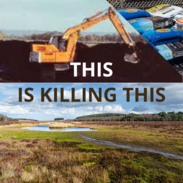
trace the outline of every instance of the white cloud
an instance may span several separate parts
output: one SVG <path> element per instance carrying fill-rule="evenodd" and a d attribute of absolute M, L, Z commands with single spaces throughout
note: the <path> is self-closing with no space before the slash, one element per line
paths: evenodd
<path fill-rule="evenodd" d="M 99 112 L 103 112 L 103 106 L 97 106 L 93 109 L 95 109 L 95 111 Z"/>
<path fill-rule="evenodd" d="M 93 102 L 89 102 L 89 94 L 87 90 L 86 97 L 86 102 L 51 102 L 45 101 L 47 102 L 41 102 L 40 98 L 36 97 L 33 102 L 29 103 L 24 102 L 20 103 L 18 101 L 18 97 L 17 93 L 13 92 L 6 97 L 5 95 L 1 95 L 0 108 L 0 113 L 8 115 L 25 115 L 24 118 L 27 114 L 32 115 L 37 115 L 48 116 L 52 119 L 55 117 L 63 117 L 71 119 L 79 116 L 92 114 L 105 113 L 134 113 L 138 114 L 143 113 L 148 113 L 164 111 L 183 111 L 183 84 L 164 84 L 160 83 L 154 84 L 149 83 L 149 84 L 144 83 L 136 84 L 130 83 L 132 84 L 115 84 L 116 86 L 121 88 L 126 87 L 130 87 L 134 88 L 138 87 L 142 89 L 145 87 L 149 88 L 151 87 L 156 88 L 163 87 L 166 89 L 163 93 L 166 97 L 165 101 L 160 103 L 156 102 L 150 103 L 149 94 L 148 95 L 148 102 L 144 103 L 140 99 L 140 103 L 136 103 L 134 99 L 134 95 L 131 96 L 131 102 L 126 104 L 125 96 L 122 96 L 123 91 L 118 91 L 117 95 L 118 99 L 115 103 L 107 103 L 103 97 L 102 102 L 98 102 L 93 98 Z M 0 93 L 3 94 L 6 90 L 10 92 L 11 89 L 18 91 L 18 87 L 23 86 L 20 84 L 0 84 Z M 77 89 L 75 93 L 75 98 L 82 100 L 82 89 Z M 65 88 L 64 94 L 64 98 L 71 100 L 71 91 Z M 139 106 L 144 104 L 147 108 L 142 109 L 142 107 L 142 105 L 140 109 L 135 107 Z M 54 98 L 53 92 L 49 92 L 52 99 Z M 58 89 L 58 100 L 60 100 L 60 92 Z M 153 96 L 156 100 L 157 95 Z M 125 109 L 123 108 L 125 105 Z"/>
<path fill-rule="evenodd" d="M 6 83 L 8 84 L 1 83 L 0 86 L 0 93 L 4 95 L 17 95 L 18 93 L 18 88 L 23 86 L 23 84 L 12 84 Z"/>
<path fill-rule="evenodd" d="M 1 106 L 0 104 L 0 114 L 5 114 L 3 113 L 8 114 L 30 114 L 31 112 L 30 113 L 29 108 L 21 106 L 15 106 L 17 107 L 13 106 Z"/>
<path fill-rule="evenodd" d="M 60 102 L 60 94 L 61 93 L 57 92 L 58 100 L 58 102 L 50 102 L 46 101 L 41 103 L 41 99 L 35 97 L 33 102 L 29 103 L 23 102 L 20 103 L 18 100 L 18 96 L 10 96 L 6 98 L 1 102 L 0 103 L 1 108 L 0 109 L 0 113 L 13 114 L 39 114 L 52 116 L 56 117 L 57 116 L 66 116 L 69 118 L 77 117 L 78 116 L 88 114 L 88 109 L 92 112 L 98 111 L 100 112 L 104 111 L 102 106 L 105 102 L 98 102 L 94 97 L 93 99 L 93 103 L 89 102 L 89 93 L 90 92 L 86 91 L 86 102 L 75 102 L 71 102 L 71 98 L 72 94 L 71 91 L 64 90 L 64 97 L 65 99 L 69 99 L 70 102 Z M 75 91 L 75 97 L 76 99 L 80 99 L 82 101 L 82 89 L 80 89 Z M 50 95 L 49 95 L 52 100 L 54 99 L 54 93 L 50 91 Z M 25 94 L 24 96 L 23 94 L 23 98 L 26 98 Z M 102 99 L 105 101 L 104 98 Z"/>
<path fill-rule="evenodd" d="M 87 107 L 86 110 L 88 111 L 92 111 L 93 109 L 93 107 Z"/>
<path fill-rule="evenodd" d="M 126 111 L 120 106 L 122 105 L 106 105 L 108 106 L 104 106 L 104 111 L 103 109 L 104 112 L 117 113 L 125 113 Z"/>
<path fill-rule="evenodd" d="M 93 107 L 88 107 L 87 106 L 86 111 L 92 111 L 94 113 L 123 113 L 127 112 L 127 111 L 123 109 L 121 105 L 114 104 L 112 105 L 105 105 Z"/>
<path fill-rule="evenodd" d="M 141 83 L 139 84 L 131 84 L 130 87 L 139 88 L 140 88 L 142 92 L 142 89 L 146 87 L 147 88 L 154 88 L 155 93 L 156 91 L 156 89 L 159 88 L 165 88 L 165 92 L 164 90 L 163 93 L 165 96 L 165 101 L 163 102 L 153 102 L 152 105 L 153 106 L 155 110 L 160 111 L 183 111 L 183 87 L 182 83 L 164 83 L 166 84 L 158 83 L 155 84 L 151 83 Z M 156 100 L 156 98 L 161 98 L 156 94 L 156 92 L 154 96 Z M 148 100 L 149 102 L 150 94 L 149 89 L 148 92 Z M 134 91 L 132 94 L 132 97 L 134 97 Z M 141 102 L 143 98 L 140 98 Z"/>
<path fill-rule="evenodd" d="M 147 111 L 140 112 L 134 111 L 131 109 L 127 112 L 129 113 L 140 114 L 153 114 L 153 112 L 147 110 Z"/>

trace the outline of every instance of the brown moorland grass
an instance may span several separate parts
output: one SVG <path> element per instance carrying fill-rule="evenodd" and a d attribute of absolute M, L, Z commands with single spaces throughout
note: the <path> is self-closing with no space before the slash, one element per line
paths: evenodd
<path fill-rule="evenodd" d="M 86 122 L 74 126 L 97 128 L 102 130 L 91 132 L 63 133 L 43 132 L 37 132 L 24 130 L 16 128 L 9 128 L 3 126 L 0 130 L 0 182 L 5 183 L 23 183 L 28 182 L 33 183 L 37 182 L 64 183 L 84 183 L 93 182 L 97 183 L 106 182 L 116 183 L 120 182 L 124 183 L 129 182 L 154 182 L 158 183 L 177 182 L 183 183 L 183 161 L 177 160 L 169 159 L 161 155 L 147 152 L 135 152 L 124 149 L 110 148 L 89 143 L 80 138 L 77 134 L 81 134 L 98 139 L 107 140 L 122 144 L 147 147 L 183 155 L 180 150 L 183 146 L 182 134 L 181 134 L 183 122 Z"/>
<path fill-rule="evenodd" d="M 126 145 L 130 145 L 134 147 L 145 147 L 150 149 L 161 150 L 159 151 L 169 152 L 183 156 L 183 122 L 176 121 L 172 121 L 164 122 L 160 121 L 162 122 L 84 122 L 82 123 L 82 127 L 98 128 L 102 129 L 104 129 L 99 131 L 86 133 L 82 131 L 82 134 L 92 138 L 103 140 L 111 141 L 116 143 L 119 144 Z"/>
<path fill-rule="evenodd" d="M 44 182 L 53 183 L 71 183 L 106 182 L 104 183 L 110 182 L 114 183 L 119 182 L 154 182 L 158 183 L 175 182 L 183 182 L 183 162 L 178 160 L 172 160 L 159 155 L 146 152 L 134 152 L 122 149 L 114 149 L 94 148 L 90 145 L 77 142 L 60 142 L 49 139 L 24 139 L 20 140 L 0 140 L 0 182 L 5 183 L 23 183 L 28 182 L 32 183 L 39 182 L 46 183 Z"/>
<path fill-rule="evenodd" d="M 111 141 L 118 144 L 125 145 L 130 145 L 134 147 L 143 147 L 151 149 L 158 150 L 171 153 L 176 154 L 183 156 L 183 122 L 176 121 L 160 122 L 156 121 L 156 122 L 114 122 L 109 121 L 103 122 L 82 122 L 82 124 L 78 123 L 73 125 L 79 127 L 84 127 L 97 128 L 101 131 L 89 132 L 80 132 L 78 133 L 92 138 L 104 140 Z M 3 126 L 1 131 L 0 129 L 0 139 L 10 139 L 33 138 L 47 138 L 48 135 L 44 133 L 37 133 L 29 131 L 23 131 L 19 129 L 15 129 L 9 128 L 5 130 Z M 53 133 L 49 133 L 49 137 L 49 138 L 54 139 L 60 138 L 64 140 L 78 140 L 78 137 L 72 135 L 68 135 L 64 136 L 60 134 L 60 135 Z M 74 122 L 70 121 L 63 123 L 69 124 Z M 33 122 L 31 125 L 36 125 Z M 45 123 L 43 121 L 40 125 Z M 28 127 L 30 124 L 26 123 Z"/>
<path fill-rule="evenodd" d="M 5 122 L 0 122 L 0 127 L 13 127 L 28 126 L 44 126 L 51 125 L 61 127 L 74 126 L 70 123 L 64 123 L 61 121 L 62 122 L 56 121 L 52 121 L 48 122 L 50 121 L 43 122 L 45 121 L 41 122 L 25 121 L 18 122 L 12 121 L 3 121 Z"/>
<path fill-rule="evenodd" d="M 104 127 L 121 127 L 130 128 L 141 129 L 152 130 L 156 129 L 160 130 L 165 129 L 165 130 L 170 129 L 177 130 L 175 129 L 179 128 L 183 129 L 183 122 L 181 121 L 119 121 L 121 122 L 113 121 L 94 121 L 92 122 L 82 122 L 82 126 L 90 126 L 98 128 L 99 126 Z"/>

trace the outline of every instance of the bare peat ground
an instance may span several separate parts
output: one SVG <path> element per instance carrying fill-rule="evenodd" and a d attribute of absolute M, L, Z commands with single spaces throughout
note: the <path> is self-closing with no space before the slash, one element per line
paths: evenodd
<path fill-rule="evenodd" d="M 128 63 L 124 61 L 124 57 L 126 53 L 131 53 L 132 51 L 124 44 L 100 44 L 92 47 L 88 47 L 80 43 L 77 44 L 76 57 L 75 62 L 87 62 L 87 67 L 91 66 L 91 62 L 97 63 L 101 61 L 102 65 L 106 62 L 112 62 L 113 64 L 112 68 L 113 72 L 113 76 L 109 78 L 101 77 L 91 77 L 88 72 L 87 77 L 82 77 L 82 68 L 79 69 L 79 75 L 76 79 L 73 75 L 73 68 L 67 71 L 61 72 L 57 72 L 54 81 L 57 82 L 182 82 L 182 78 L 180 74 L 166 61 L 148 44 L 141 42 L 137 42 L 137 52 L 141 61 L 137 64 Z M 38 64 L 29 63 L 29 56 L 31 49 L 31 45 L 37 43 L 43 43 L 41 42 L 29 42 L 19 41 L 13 40 L 15 41 L 0 41 L 0 82 L 47 82 L 52 81 L 53 76 L 53 72 L 48 74 L 43 74 L 43 72 L 48 73 L 52 67 Z"/>

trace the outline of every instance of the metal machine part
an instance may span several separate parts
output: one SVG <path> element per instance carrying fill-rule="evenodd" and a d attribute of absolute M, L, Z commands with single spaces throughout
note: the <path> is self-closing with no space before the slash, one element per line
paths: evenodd
<path fill-rule="evenodd" d="M 108 19 L 112 22 L 113 25 L 116 29 L 124 43 L 130 47 L 128 48 L 133 48 L 134 52 L 132 54 L 133 56 L 131 60 L 131 63 L 136 63 L 139 61 L 138 58 L 135 48 L 135 43 L 128 32 L 125 28 L 121 20 L 118 15 L 117 11 L 115 10 L 111 7 L 109 7 L 109 9 L 102 12 L 98 12 L 98 13 L 92 16 L 85 19 L 82 23 L 67 29 L 65 33 L 62 35 L 56 35 L 50 38 L 50 40 L 49 44 L 33 44 L 32 47 L 32 51 L 30 54 L 30 59 L 29 57 L 30 62 L 44 63 L 61 64 L 68 64 L 74 61 L 76 49 L 76 44 L 78 41 L 80 34 L 80 32 L 90 28 L 95 25 L 99 23 Z"/>

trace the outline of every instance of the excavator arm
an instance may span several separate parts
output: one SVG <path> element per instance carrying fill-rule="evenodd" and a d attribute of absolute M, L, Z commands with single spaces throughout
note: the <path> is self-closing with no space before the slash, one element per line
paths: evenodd
<path fill-rule="evenodd" d="M 109 19 L 112 23 L 118 32 L 121 38 L 124 42 L 126 44 L 133 49 L 134 49 L 134 53 L 125 57 L 125 60 L 132 63 L 137 63 L 138 61 L 137 52 L 136 54 L 135 47 L 135 43 L 132 39 L 128 32 L 125 29 L 125 28 L 123 24 L 119 18 L 115 10 L 111 7 L 109 7 L 109 9 L 107 11 L 99 12 L 96 14 L 90 17 L 85 19 L 82 23 L 78 25 L 68 29 L 63 35 L 63 39 L 68 40 L 69 40 L 68 47 L 68 52 L 69 50 L 72 54 L 70 59 L 73 60 L 74 59 L 75 51 L 75 45 L 77 42 L 79 38 L 79 35 L 80 31 L 83 31 L 105 20 Z M 76 36 L 74 37 L 74 35 L 77 34 L 77 38 Z M 73 37 L 74 38 L 76 39 L 74 41 Z"/>
<path fill-rule="evenodd" d="M 97 14 L 91 17 L 84 19 L 84 21 L 80 24 L 76 26 L 69 28 L 63 35 L 63 39 L 69 39 L 69 38 L 73 33 L 83 31 L 90 28 L 91 27 L 107 19 L 108 19 L 108 14 L 101 15 L 104 13 L 102 12 L 98 12 Z"/>
<path fill-rule="evenodd" d="M 126 30 L 125 27 L 114 10 L 111 8 L 109 8 L 108 13 L 109 18 L 118 32 L 121 38 L 124 42 L 126 44 L 129 46 L 129 49 L 132 49 L 132 53 L 128 54 L 129 53 L 125 53 L 124 61 L 125 60 L 127 62 L 133 63 L 135 64 L 139 62 L 139 60 L 136 50 L 136 45 L 134 41 L 132 39 L 130 35 Z"/>
<path fill-rule="evenodd" d="M 100 12 L 90 17 L 85 19 L 82 23 L 76 26 L 74 26 L 66 30 L 67 31 L 63 34 L 62 39 L 63 40 L 68 43 L 67 44 L 64 50 L 57 47 L 51 44 L 47 45 L 33 45 L 33 51 L 31 54 L 37 58 L 35 62 L 46 63 L 69 63 L 74 61 L 75 54 L 76 48 L 76 44 L 79 38 L 80 34 L 80 32 L 90 28 L 95 25 L 105 20 L 109 19 L 112 23 L 118 32 L 121 38 L 124 42 L 126 44 L 130 47 L 132 47 L 132 49 L 135 49 L 135 44 L 131 38 L 129 34 L 125 29 L 123 24 L 119 18 L 115 10 L 111 7 L 106 11 Z M 134 51 L 134 53 L 130 54 L 132 55 L 125 60 L 133 63 L 137 63 L 138 62 L 138 58 L 136 53 L 135 50 Z M 32 60 L 35 60 L 32 56 Z"/>
<path fill-rule="evenodd" d="M 68 40 L 67 48 L 66 49 L 69 54 L 70 52 L 70 59 L 69 57 L 70 62 L 74 61 L 76 48 L 76 45 L 78 41 L 80 34 L 80 32 L 90 28 L 91 27 L 109 18 L 108 13 L 104 12 L 99 12 L 96 14 L 88 18 L 84 19 L 84 21 L 80 24 L 76 26 L 70 28 L 66 30 L 67 31 L 63 34 L 62 39 L 67 40 Z"/>
<path fill-rule="evenodd" d="M 125 43 L 126 44 L 130 46 L 135 46 L 135 44 L 131 38 L 131 37 L 127 31 L 126 31 L 124 26 L 122 22 L 120 20 L 118 16 L 115 11 L 111 8 L 109 8 L 108 13 L 109 18 L 118 32 L 121 37 L 121 38 Z"/>

